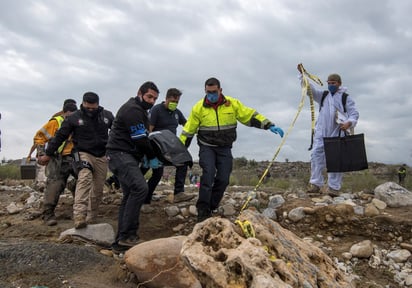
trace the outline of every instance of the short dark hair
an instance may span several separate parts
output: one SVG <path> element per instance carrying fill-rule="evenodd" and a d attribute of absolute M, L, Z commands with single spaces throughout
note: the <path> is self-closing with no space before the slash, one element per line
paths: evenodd
<path fill-rule="evenodd" d="M 166 98 L 176 98 L 181 96 L 182 94 L 182 93 L 179 89 L 175 88 L 172 88 L 168 89 L 166 94 Z"/>
<path fill-rule="evenodd" d="M 99 97 L 96 93 L 92 92 L 86 92 L 83 96 L 83 101 L 89 103 L 93 104 L 95 103 L 99 103 Z"/>
<path fill-rule="evenodd" d="M 205 83 L 205 87 L 208 86 L 213 86 L 217 85 L 219 89 L 220 87 L 221 89 L 220 82 L 217 78 L 212 77 L 212 78 L 207 79 Z"/>
<path fill-rule="evenodd" d="M 63 105 L 63 106 L 69 103 L 72 103 L 76 105 L 77 104 L 75 100 L 73 99 L 68 98 L 70 99 L 65 99 Z"/>
<path fill-rule="evenodd" d="M 142 95 L 146 94 L 147 93 L 149 89 L 153 90 L 158 93 L 159 93 L 159 90 L 157 86 L 153 82 L 149 81 L 148 81 L 144 83 L 139 87 L 138 94 L 140 91 Z"/>
<path fill-rule="evenodd" d="M 72 112 L 76 111 L 77 109 L 77 108 L 76 104 L 69 102 L 70 103 L 66 103 L 63 107 L 63 111 L 64 113 L 69 111 Z"/>

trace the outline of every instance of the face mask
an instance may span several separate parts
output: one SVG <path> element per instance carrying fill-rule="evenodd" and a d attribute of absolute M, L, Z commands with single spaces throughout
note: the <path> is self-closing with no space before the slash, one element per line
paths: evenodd
<path fill-rule="evenodd" d="M 97 117 L 99 111 L 98 109 L 90 110 L 87 109 L 83 107 L 81 108 L 85 115 L 90 118 L 94 118 Z"/>
<path fill-rule="evenodd" d="M 93 118 L 97 117 L 98 111 L 96 110 L 92 110 L 94 111 L 87 111 L 86 114 L 88 117 Z"/>
<path fill-rule="evenodd" d="M 152 108 L 153 106 L 154 105 L 147 102 L 142 99 L 141 101 L 141 105 L 144 110 L 148 110 Z"/>
<path fill-rule="evenodd" d="M 328 88 L 328 89 L 332 95 L 333 94 L 336 93 L 339 87 L 335 85 L 330 85 L 329 83 Z"/>
<path fill-rule="evenodd" d="M 178 103 L 174 102 L 169 102 L 168 105 L 168 110 L 173 111 L 175 111 L 177 109 Z"/>
<path fill-rule="evenodd" d="M 206 95 L 209 102 L 213 103 L 217 103 L 219 98 L 219 94 L 217 92 L 215 93 L 207 93 L 207 95 Z"/>

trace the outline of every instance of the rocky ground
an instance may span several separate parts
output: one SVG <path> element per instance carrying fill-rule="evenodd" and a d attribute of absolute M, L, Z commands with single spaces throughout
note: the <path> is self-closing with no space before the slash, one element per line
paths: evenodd
<path fill-rule="evenodd" d="M 30 183 L 3 181 L 0 186 L 0 287 L 34 287 L 38 286 L 53 287 L 137 287 L 136 279 L 129 273 L 121 259 L 106 249 L 78 239 L 58 241 L 61 232 L 73 227 L 71 213 L 72 198 L 69 192 L 64 194 L 57 209 L 58 225 L 50 227 L 44 225 L 38 214 L 41 201 L 35 200 L 28 206 L 34 191 L 29 187 Z M 285 201 L 276 211 L 276 221 L 303 239 L 307 239 L 321 248 L 354 279 L 353 283 L 358 287 L 406 287 L 394 269 L 408 273 L 407 265 L 411 265 L 411 259 L 401 267 L 384 265 L 383 255 L 380 263 L 372 265 L 370 258 L 349 259 L 344 256 L 354 244 L 364 240 L 371 240 L 376 250 L 387 252 L 410 246 L 412 237 L 412 224 L 410 207 L 392 208 L 385 207 L 376 215 L 371 216 L 350 214 L 346 209 L 336 209 L 332 199 L 320 199 L 308 197 L 304 192 L 304 187 L 284 191 L 267 188 L 258 191 L 258 208 L 263 210 L 272 195 L 281 195 Z M 190 206 L 195 204 L 196 198 L 190 201 L 176 204 L 171 203 L 172 186 L 163 184 L 158 187 L 156 200 L 142 211 L 140 237 L 146 240 L 150 240 L 178 235 L 189 235 L 196 223 L 196 217 L 190 213 Z M 255 187 L 239 186 L 230 186 L 223 204 L 231 203 L 233 209 L 226 209 L 216 216 L 235 219 L 248 191 L 252 191 Z M 98 221 L 111 224 L 116 231 L 118 210 L 121 194 L 107 192 L 102 202 Z M 374 198 L 371 192 L 351 191 L 355 197 L 351 201 L 364 206 Z M 299 221 L 293 221 L 288 215 L 295 207 L 307 207 L 307 217 Z M 186 192 L 196 194 L 196 187 L 188 187 Z M 11 203 L 15 203 L 16 211 L 10 214 Z M 178 213 L 171 213 L 173 207 L 177 207 Z M 315 212 L 308 212 L 311 207 Z"/>

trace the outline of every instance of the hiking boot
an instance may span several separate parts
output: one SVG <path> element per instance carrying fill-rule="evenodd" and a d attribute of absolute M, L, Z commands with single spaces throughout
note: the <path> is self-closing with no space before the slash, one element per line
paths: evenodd
<path fill-rule="evenodd" d="M 321 194 L 321 190 L 320 192 L 321 188 L 320 187 L 313 184 L 310 184 L 308 189 L 307 192 L 309 194 Z"/>
<path fill-rule="evenodd" d="M 130 237 L 126 239 L 120 240 L 119 239 L 118 244 L 119 246 L 132 247 L 139 244 L 144 242 L 145 241 L 141 239 L 137 236 L 133 236 L 135 237 Z"/>
<path fill-rule="evenodd" d="M 197 223 L 203 222 L 205 220 L 211 217 L 212 217 L 211 211 L 207 209 L 198 209 Z"/>
<path fill-rule="evenodd" d="M 328 195 L 332 197 L 338 197 L 340 195 L 339 190 L 336 190 L 330 187 L 328 187 L 327 192 Z"/>
<path fill-rule="evenodd" d="M 217 207 L 219 208 L 213 209 L 211 211 L 211 217 L 216 216 L 223 216 L 224 214 L 224 209 L 221 207 Z"/>
<path fill-rule="evenodd" d="M 195 195 L 187 194 L 183 192 L 179 192 L 181 193 L 174 194 L 173 201 L 175 203 L 177 203 L 191 200 L 192 199 L 196 196 Z"/>
<path fill-rule="evenodd" d="M 83 216 L 76 216 L 74 220 L 74 225 L 75 229 L 81 229 L 87 227 L 87 225 L 86 218 Z"/>
<path fill-rule="evenodd" d="M 111 247 L 112 252 L 115 254 L 119 254 L 124 253 L 131 248 L 127 246 L 123 246 L 115 243 Z"/>
<path fill-rule="evenodd" d="M 44 215 L 43 217 L 43 221 L 45 225 L 49 226 L 53 226 L 57 225 L 57 220 L 54 214 L 47 214 L 49 215 Z"/>

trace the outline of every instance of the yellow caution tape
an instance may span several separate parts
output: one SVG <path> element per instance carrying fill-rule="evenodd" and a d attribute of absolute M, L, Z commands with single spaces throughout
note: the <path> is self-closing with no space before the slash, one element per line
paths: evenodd
<path fill-rule="evenodd" d="M 271 262 L 275 262 L 277 259 L 272 253 L 271 255 L 269 248 L 267 246 L 263 246 L 264 250 L 269 254 L 269 257 L 268 257 Z"/>
<path fill-rule="evenodd" d="M 321 80 L 316 76 L 306 71 L 302 64 L 299 64 L 300 70 L 302 74 L 302 94 L 303 98 L 307 93 L 309 96 L 311 115 L 311 144 L 308 150 L 311 150 L 313 146 L 313 142 L 315 127 L 315 111 L 314 106 L 313 93 L 311 87 L 310 87 L 308 78 L 312 80 L 316 83 L 322 86 L 323 86 L 323 84 Z"/>
<path fill-rule="evenodd" d="M 243 232 L 246 238 L 255 238 L 255 232 L 253 227 L 251 223 L 247 220 L 241 221 L 237 219 L 235 222 L 235 223 L 239 225 Z"/>
<path fill-rule="evenodd" d="M 245 202 L 241 208 L 240 213 L 247 207 L 250 201 L 256 197 L 256 192 L 254 191 L 249 191 L 247 197 L 247 198 Z M 256 188 L 255 189 L 256 191 Z"/>
<path fill-rule="evenodd" d="M 272 159 L 269 163 L 267 167 L 264 172 L 260 178 L 253 191 L 249 192 L 247 198 L 245 202 L 241 207 L 240 214 L 247 207 L 250 201 L 256 197 L 256 192 L 258 188 L 259 188 L 276 159 L 288 136 L 295 124 L 299 115 L 303 108 L 306 95 L 308 94 L 310 99 L 311 117 L 311 145 L 309 149 L 310 151 L 312 148 L 315 125 L 315 114 L 313 97 L 313 93 L 309 84 L 308 78 L 320 85 L 323 86 L 322 81 L 316 76 L 306 71 L 302 64 L 299 64 L 303 76 L 302 81 L 302 88 L 301 99 L 299 103 L 298 109 L 294 118 L 283 137 Z M 239 225 L 243 232 L 246 238 L 255 237 L 255 232 L 253 227 L 251 223 L 247 220 L 241 221 L 237 219 L 235 223 Z M 272 254 L 270 252 L 268 247 L 264 245 L 264 249 L 268 252 L 269 256 L 269 260 L 273 262 L 278 259 Z M 292 263 L 288 261 L 286 265 L 291 267 Z"/>
<path fill-rule="evenodd" d="M 313 80 L 316 83 L 323 86 L 322 81 L 316 76 L 306 71 L 302 64 L 299 64 L 302 72 L 302 87 L 301 100 L 300 100 L 297 112 L 280 143 L 272 159 L 269 163 L 267 167 L 264 172 L 260 178 L 253 191 L 255 197 L 258 188 L 259 188 L 276 159 L 288 136 L 295 124 L 299 115 L 303 108 L 305 99 L 307 94 L 309 95 L 311 107 L 311 119 L 312 124 L 311 133 L 312 136 L 310 151 L 312 147 L 315 124 L 315 113 L 313 101 L 313 94 L 309 84 L 309 79 Z M 250 191 L 248 196 L 240 211 L 241 212 L 245 209 L 249 203 L 253 198 L 250 194 Z"/>

